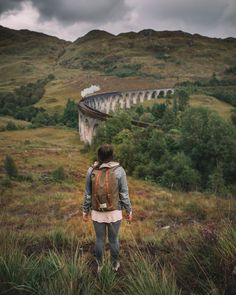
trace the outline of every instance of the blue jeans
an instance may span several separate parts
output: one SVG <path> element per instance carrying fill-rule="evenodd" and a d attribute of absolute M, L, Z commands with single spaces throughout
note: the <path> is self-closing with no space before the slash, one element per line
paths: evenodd
<path fill-rule="evenodd" d="M 119 220 L 119 221 L 111 223 L 101 223 L 94 221 L 93 222 L 96 235 L 95 253 L 98 264 L 102 264 L 103 258 L 104 246 L 106 238 L 106 228 L 108 231 L 108 235 L 109 245 L 111 256 L 111 258 L 112 264 L 116 263 L 119 257 L 119 242 L 118 235 L 121 222 L 121 220 Z"/>

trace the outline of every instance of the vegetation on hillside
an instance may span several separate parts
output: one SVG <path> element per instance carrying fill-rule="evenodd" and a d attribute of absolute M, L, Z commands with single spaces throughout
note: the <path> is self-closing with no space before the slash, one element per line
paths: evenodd
<path fill-rule="evenodd" d="M 29 127 L 51 126 L 49 125 L 63 124 L 69 127 L 77 128 L 78 122 L 77 106 L 73 99 L 68 99 L 66 106 L 62 115 L 55 113 L 53 115 L 49 115 L 45 109 L 40 107 L 40 108 L 34 106 L 43 96 L 45 91 L 45 87 L 47 83 L 54 79 L 54 75 L 49 74 L 47 78 L 42 80 L 39 80 L 35 83 L 28 83 L 28 84 L 15 89 L 13 93 L 0 93 L 0 115 L 11 116 L 16 119 L 20 120 L 24 120 L 33 124 Z M 5 127 L 1 127 L 1 131 L 8 130 L 12 130 L 23 129 L 18 127 L 14 121 L 8 121 Z"/>
<path fill-rule="evenodd" d="M 14 118 L 23 120 L 30 121 L 40 113 L 46 112 L 43 108 L 37 108 L 33 106 L 36 103 L 43 97 L 45 89 L 46 84 L 54 78 L 53 74 L 49 74 L 47 78 L 42 80 L 39 80 L 35 83 L 28 83 L 28 84 L 15 89 L 13 93 L 7 92 L 9 93 L 0 93 L 0 115 L 8 115 L 14 117 Z"/>
<path fill-rule="evenodd" d="M 169 106 L 168 102 L 161 104 L 155 104 L 151 107 L 145 108 L 141 105 L 134 109 L 131 113 L 123 112 L 114 115 L 114 117 L 107 120 L 105 124 L 100 127 L 93 142 L 93 151 L 97 148 L 99 144 L 106 142 L 114 144 L 117 158 L 126 169 L 129 174 L 141 178 L 151 180 L 171 189 L 187 191 L 202 190 L 209 191 L 219 195 L 235 194 L 236 164 L 236 154 L 234 148 L 236 144 L 236 131 L 234 126 L 230 123 L 225 121 L 215 112 L 205 108 L 192 108 L 188 106 L 188 101 L 189 97 L 185 91 L 181 90 L 176 92 L 173 104 Z M 131 117 L 159 126 L 159 128 L 152 127 L 144 129 L 132 126 L 131 121 Z"/>
<path fill-rule="evenodd" d="M 211 79 L 203 80 L 198 80 L 194 82 L 192 82 L 188 81 L 179 83 L 175 86 L 180 86 L 186 90 L 189 94 L 204 94 L 209 95 L 215 97 L 220 100 L 221 100 L 230 104 L 234 107 L 236 107 L 236 78 L 220 80 L 216 76 L 214 72 Z"/>

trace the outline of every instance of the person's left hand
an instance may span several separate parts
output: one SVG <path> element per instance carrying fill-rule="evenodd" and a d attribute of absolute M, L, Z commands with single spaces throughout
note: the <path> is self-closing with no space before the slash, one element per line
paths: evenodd
<path fill-rule="evenodd" d="M 132 219 L 133 219 L 132 214 L 132 212 L 128 212 L 130 213 L 127 213 L 126 218 L 127 222 L 130 223 L 131 223 Z"/>
<path fill-rule="evenodd" d="M 88 222 L 89 218 L 88 217 L 88 213 L 84 212 L 83 213 L 83 217 L 82 217 L 84 222 Z"/>

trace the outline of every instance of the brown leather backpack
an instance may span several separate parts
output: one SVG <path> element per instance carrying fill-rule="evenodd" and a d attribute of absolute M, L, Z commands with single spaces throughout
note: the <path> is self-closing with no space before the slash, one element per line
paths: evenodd
<path fill-rule="evenodd" d="M 115 171 L 115 170 L 118 166 L 114 167 L 110 167 L 112 168 L 105 167 L 101 168 L 94 168 L 91 175 L 92 187 L 92 209 L 98 211 L 112 211 L 118 209 L 119 203 L 119 193 L 118 182 L 116 178 Z"/>

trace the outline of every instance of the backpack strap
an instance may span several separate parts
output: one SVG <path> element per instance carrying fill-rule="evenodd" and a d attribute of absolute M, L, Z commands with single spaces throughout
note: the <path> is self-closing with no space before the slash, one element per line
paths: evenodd
<path fill-rule="evenodd" d="M 109 190 L 109 179 L 110 169 L 109 167 L 106 171 L 106 192 L 107 196 L 108 206 L 111 207 L 111 200 Z"/>
<path fill-rule="evenodd" d="M 113 172 L 119 167 L 121 166 L 119 164 L 118 166 L 112 167 L 106 169 L 106 193 L 108 205 L 110 208 L 112 205 L 111 199 L 109 191 L 109 179 L 110 171 L 112 168 Z"/>
<path fill-rule="evenodd" d="M 99 179 L 102 173 L 101 169 L 96 176 L 95 183 L 95 189 L 94 196 L 97 204 L 97 208 L 99 208 L 100 204 L 98 199 L 97 196 L 97 192 Z"/>

